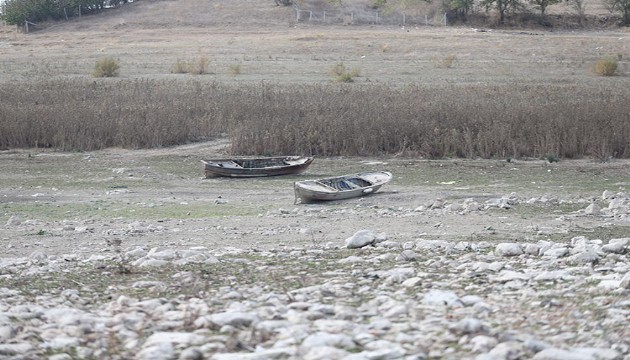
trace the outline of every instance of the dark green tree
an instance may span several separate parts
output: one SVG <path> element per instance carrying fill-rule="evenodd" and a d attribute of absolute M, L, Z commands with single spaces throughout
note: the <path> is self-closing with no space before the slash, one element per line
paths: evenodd
<path fill-rule="evenodd" d="M 0 15 L 0 19 L 1 19 L 10 25 L 23 25 L 28 18 L 30 10 L 27 2 L 23 0 L 6 0 L 2 5 L 2 14 Z"/>

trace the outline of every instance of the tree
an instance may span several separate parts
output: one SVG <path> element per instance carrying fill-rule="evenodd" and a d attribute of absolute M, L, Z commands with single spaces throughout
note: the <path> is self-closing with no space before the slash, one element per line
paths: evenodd
<path fill-rule="evenodd" d="M 474 5 L 474 0 L 443 0 L 443 7 L 445 11 L 449 12 L 461 20 L 466 21 L 467 17 Z"/>
<path fill-rule="evenodd" d="M 630 0 L 605 0 L 604 2 L 609 11 L 614 12 L 618 12 L 622 14 L 623 19 L 623 23 L 626 27 L 630 25 Z"/>
<path fill-rule="evenodd" d="M 8 25 L 23 25 L 27 19 L 30 13 L 29 4 L 26 3 L 26 1 L 16 0 L 6 0 L 2 5 L 2 14 L 0 15 L 0 19 L 4 20 Z"/>
<path fill-rule="evenodd" d="M 499 23 L 502 24 L 505 22 L 505 17 L 508 12 L 514 10 L 524 7 L 520 0 L 481 0 L 480 4 L 486 8 L 487 11 L 493 8 L 499 13 Z"/>
<path fill-rule="evenodd" d="M 536 7 L 541 10 L 541 15 L 545 15 L 545 11 L 548 6 L 556 4 L 562 1 L 563 0 L 530 0 L 531 5 L 532 4 Z"/>

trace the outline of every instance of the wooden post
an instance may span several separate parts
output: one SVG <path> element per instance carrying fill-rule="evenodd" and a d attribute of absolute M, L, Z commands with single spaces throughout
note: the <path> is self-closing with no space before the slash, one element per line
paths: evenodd
<path fill-rule="evenodd" d="M 443 25 L 446 26 L 447 24 L 447 13 L 444 13 L 443 18 Z"/>
<path fill-rule="evenodd" d="M 406 18 L 405 20 L 406 17 L 404 12 L 403 15 L 403 26 L 405 26 L 406 22 L 405 24 Z"/>
<path fill-rule="evenodd" d="M 326 11 L 323 11 L 323 22 L 326 23 Z"/>

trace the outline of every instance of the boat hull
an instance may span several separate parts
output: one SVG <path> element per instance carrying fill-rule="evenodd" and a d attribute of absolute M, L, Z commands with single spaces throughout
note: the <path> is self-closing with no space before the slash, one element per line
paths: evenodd
<path fill-rule="evenodd" d="M 368 173 L 361 173 L 321 179 L 295 182 L 294 187 L 296 202 L 306 203 L 320 201 L 342 200 L 364 196 L 375 192 L 392 179 L 392 174 L 388 172 L 372 172 Z"/>
<path fill-rule="evenodd" d="M 261 177 L 297 174 L 305 171 L 314 159 L 311 157 L 288 156 L 284 157 L 246 158 L 201 160 L 203 161 L 206 178 L 221 177 Z"/>

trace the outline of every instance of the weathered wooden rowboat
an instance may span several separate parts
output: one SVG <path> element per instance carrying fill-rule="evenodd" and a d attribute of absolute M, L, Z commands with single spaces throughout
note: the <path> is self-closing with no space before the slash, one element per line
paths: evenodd
<path fill-rule="evenodd" d="M 217 159 L 201 160 L 204 165 L 206 178 L 217 177 L 256 177 L 273 176 L 295 174 L 302 172 L 310 165 L 314 158 L 313 157 L 291 156 L 283 156 L 281 157 L 243 158 Z"/>
<path fill-rule="evenodd" d="M 367 172 L 313 180 L 298 181 L 294 183 L 295 201 L 305 203 L 317 201 L 346 199 L 363 196 L 377 191 L 392 179 L 392 175 L 390 172 L 383 171 L 379 172 Z"/>

